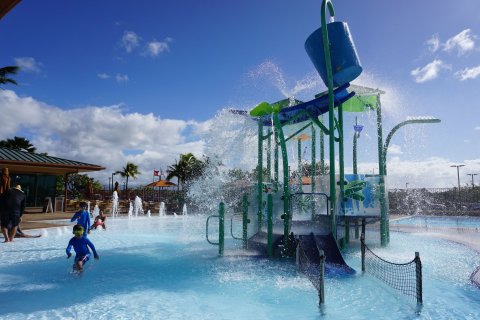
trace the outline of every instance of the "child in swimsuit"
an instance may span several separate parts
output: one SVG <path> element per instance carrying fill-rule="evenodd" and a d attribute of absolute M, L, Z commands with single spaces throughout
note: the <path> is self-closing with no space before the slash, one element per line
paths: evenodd
<path fill-rule="evenodd" d="M 88 232 L 90 231 L 90 223 L 91 225 L 90 218 L 90 214 L 87 210 L 87 205 L 85 202 L 81 202 L 83 203 L 80 203 L 80 210 L 76 212 L 72 218 L 71 217 L 71 222 L 77 221 L 77 225 L 78 224 L 82 226 L 84 231 L 84 237 L 86 237 Z"/>
<path fill-rule="evenodd" d="M 93 229 L 97 229 L 98 226 L 102 226 L 103 229 L 106 230 L 106 224 L 105 226 L 106 216 L 103 211 L 104 210 L 100 210 L 99 215 L 96 217 L 95 218 L 94 222 L 90 230 Z"/>
<path fill-rule="evenodd" d="M 66 249 L 67 259 L 71 257 L 72 254 L 70 253 L 72 246 L 76 254 L 73 269 L 77 271 L 82 271 L 85 264 L 90 258 L 91 254 L 89 248 L 92 250 L 95 259 L 100 259 L 93 244 L 88 238 L 83 236 L 85 231 L 81 225 L 75 225 L 73 228 L 74 237 L 71 238 Z"/>

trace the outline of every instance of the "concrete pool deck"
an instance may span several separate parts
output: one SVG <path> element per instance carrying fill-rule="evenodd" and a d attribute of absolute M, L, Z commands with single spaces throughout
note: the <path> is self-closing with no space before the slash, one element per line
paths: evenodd
<path fill-rule="evenodd" d="M 410 225 L 398 225 L 390 224 L 390 230 L 395 231 L 411 233 L 420 233 L 423 235 L 440 238 L 465 245 L 480 253 L 480 230 L 473 228 L 440 227 L 438 226 L 434 227 L 430 227 Z M 411 217 L 410 216 L 396 215 L 390 215 L 390 221 L 398 220 Z"/>

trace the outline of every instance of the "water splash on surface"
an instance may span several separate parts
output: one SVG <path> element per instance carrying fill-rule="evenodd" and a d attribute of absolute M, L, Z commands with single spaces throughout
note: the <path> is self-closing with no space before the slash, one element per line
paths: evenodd
<path fill-rule="evenodd" d="M 164 216 L 166 215 L 166 211 L 165 204 L 162 200 L 162 202 L 160 202 L 159 211 L 159 216 Z"/>
<path fill-rule="evenodd" d="M 142 199 L 138 196 L 135 196 L 133 210 L 133 212 L 136 218 L 140 214 L 142 214 L 143 216 L 144 212 L 142 203 Z"/>
<path fill-rule="evenodd" d="M 112 201 L 112 217 L 117 217 L 119 214 L 119 200 L 117 191 L 115 191 L 113 192 Z"/>

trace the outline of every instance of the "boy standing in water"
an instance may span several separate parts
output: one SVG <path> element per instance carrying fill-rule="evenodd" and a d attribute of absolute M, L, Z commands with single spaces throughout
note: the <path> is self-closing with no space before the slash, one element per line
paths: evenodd
<path fill-rule="evenodd" d="M 90 219 L 90 215 L 88 211 L 87 210 L 87 205 L 85 202 L 81 202 L 80 205 L 80 210 L 76 212 L 72 218 L 71 217 L 71 222 L 77 221 L 77 224 L 82 226 L 84 231 L 84 236 L 86 237 L 90 230 L 90 223 L 91 225 Z"/>
<path fill-rule="evenodd" d="M 66 249 L 67 259 L 71 257 L 72 254 L 70 253 L 72 246 L 76 254 L 73 269 L 77 271 L 82 271 L 84 265 L 90 258 L 91 254 L 89 248 L 92 250 L 95 259 L 100 259 L 93 244 L 88 238 L 84 236 L 84 230 L 82 226 L 77 224 L 73 227 L 73 231 L 74 237 L 71 238 Z"/>

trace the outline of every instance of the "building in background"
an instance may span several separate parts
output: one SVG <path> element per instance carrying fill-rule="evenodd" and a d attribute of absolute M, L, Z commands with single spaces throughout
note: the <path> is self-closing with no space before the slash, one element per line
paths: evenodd
<path fill-rule="evenodd" d="M 57 176 L 65 176 L 64 181 L 68 181 L 68 175 L 74 173 L 81 173 L 104 170 L 102 166 L 54 157 L 5 148 L 0 148 L 0 170 L 8 167 L 12 186 L 19 184 L 22 186 L 22 190 L 26 193 L 26 203 L 27 207 L 43 207 L 47 197 L 52 200 L 57 196 L 64 196 L 64 201 L 67 200 L 66 190 L 64 195 L 60 195 L 56 194 L 56 186 Z M 62 208 L 66 208 L 66 203 L 64 202 Z"/>

